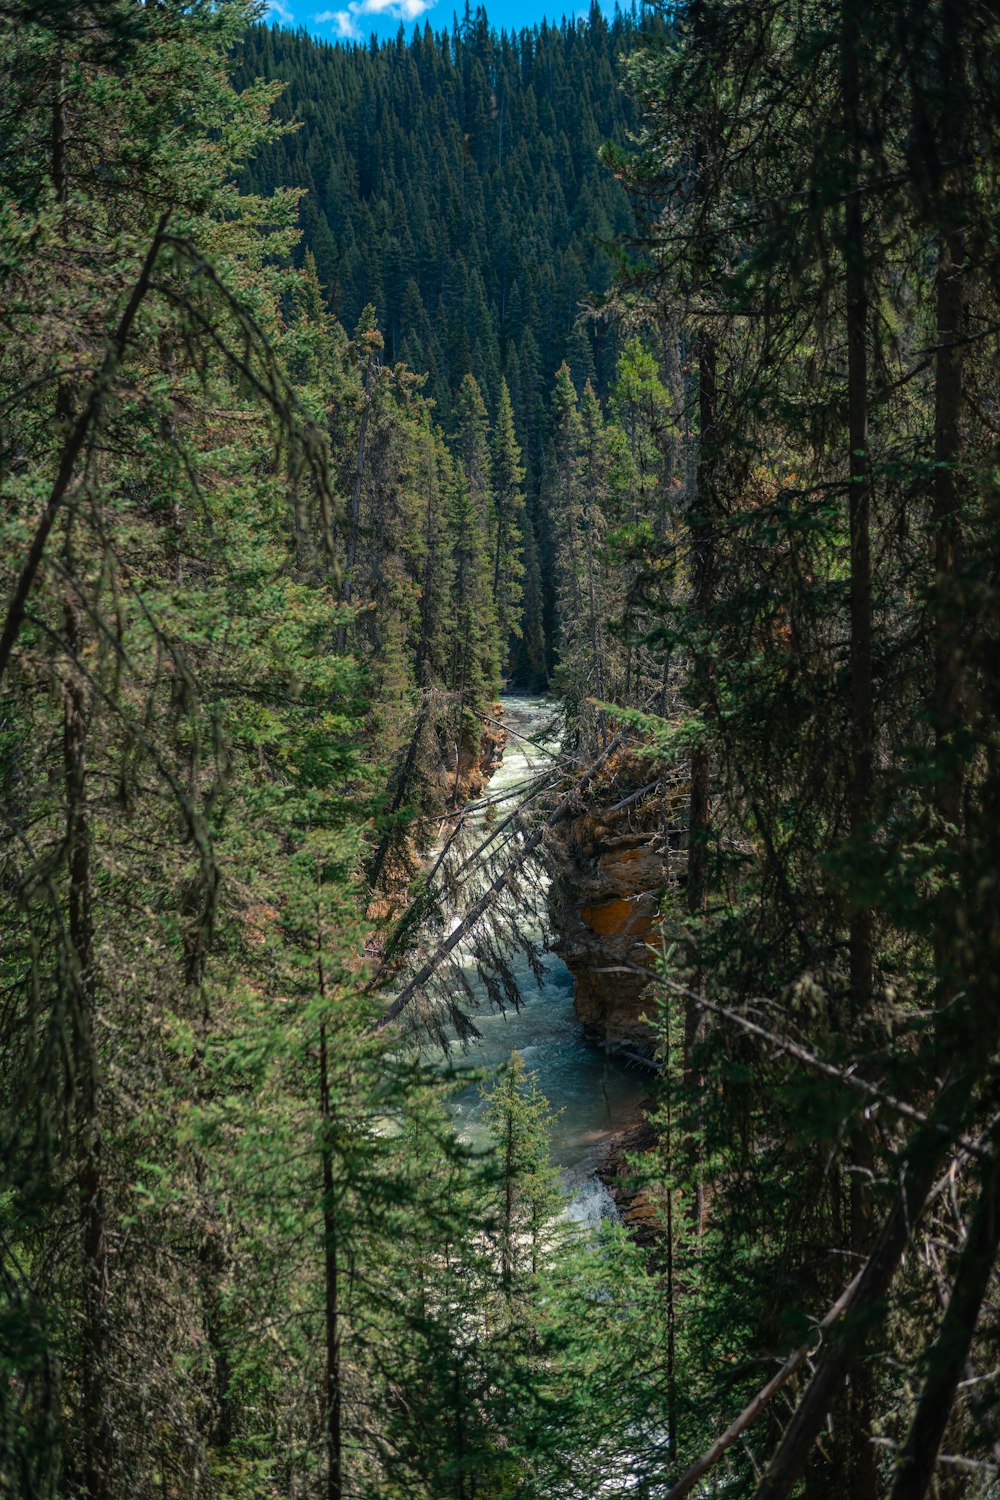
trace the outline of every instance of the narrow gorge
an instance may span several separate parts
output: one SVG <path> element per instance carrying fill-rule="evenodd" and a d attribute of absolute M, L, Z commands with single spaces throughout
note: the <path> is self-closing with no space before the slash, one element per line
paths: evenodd
<path fill-rule="evenodd" d="M 461 963 L 468 993 L 462 1009 L 477 1034 L 463 1043 L 451 1033 L 450 1065 L 456 1073 L 496 1069 L 517 1050 L 552 1107 L 552 1157 L 562 1170 L 574 1218 L 593 1218 L 612 1211 L 608 1193 L 597 1173 L 607 1178 L 612 1155 L 623 1172 L 622 1141 L 644 1138 L 643 1103 L 655 1066 L 656 995 L 640 968 L 651 974 L 659 942 L 657 916 L 661 895 L 683 866 L 678 835 L 662 835 L 671 795 L 635 754 L 624 751 L 613 757 L 582 797 L 579 810 L 546 832 L 541 854 L 525 866 L 533 900 L 517 907 L 520 941 L 543 951 L 538 971 L 521 946 L 509 961 L 518 997 L 499 1000 L 478 971 L 474 943 L 463 944 Z M 557 700 L 508 695 L 501 700 L 505 746 L 482 794 L 470 800 L 473 845 L 501 818 L 532 811 L 521 804 L 537 793 L 538 779 L 550 770 L 566 777 L 559 741 L 560 707 Z M 464 1140 L 486 1140 L 480 1120 L 484 1105 L 478 1084 L 469 1084 L 453 1106 Z M 464 908 L 458 905 L 449 920 L 454 928 Z M 490 727 L 489 747 L 498 743 L 495 728 Z M 468 858 L 463 844 L 457 857 L 460 865 Z"/>
<path fill-rule="evenodd" d="M 609 1137 L 634 1122 L 639 1113 L 643 1089 L 641 1072 L 602 1050 L 586 1044 L 574 1006 L 573 975 L 556 951 L 544 954 L 540 983 L 524 953 L 513 958 L 513 971 L 521 997 L 518 1006 L 507 1004 L 502 1010 L 493 1005 L 470 957 L 466 964 L 474 999 L 468 1013 L 480 1035 L 462 1052 L 455 1048 L 455 1070 L 495 1068 L 517 1050 L 537 1079 L 553 1110 L 552 1153 L 578 1200 L 601 1198 L 592 1177 Z M 490 781 L 486 799 L 494 808 L 509 811 L 509 798 L 558 757 L 558 741 L 553 735 L 555 705 L 551 701 L 509 695 L 501 701 L 509 738 L 501 765 Z M 474 1086 L 458 1099 L 456 1108 L 463 1132 L 475 1132 L 481 1107 L 478 1091 Z M 540 923 L 530 917 L 525 936 L 537 943 L 544 942 Z M 533 864 L 528 879 L 539 884 L 546 880 L 540 866 Z M 485 808 L 478 815 L 483 823 L 489 815 Z"/>

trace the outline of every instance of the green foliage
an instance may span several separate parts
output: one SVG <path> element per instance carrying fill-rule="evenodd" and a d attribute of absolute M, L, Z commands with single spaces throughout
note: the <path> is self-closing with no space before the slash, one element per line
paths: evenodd
<path fill-rule="evenodd" d="M 767 1380 L 766 1356 L 791 1348 L 903 1213 L 917 1256 L 871 1264 L 882 1316 L 857 1317 L 816 1359 L 816 1380 L 791 1387 L 795 1420 L 765 1408 L 752 1430 L 753 1453 L 771 1464 L 763 1481 L 735 1447 L 712 1482 L 741 1494 L 924 1495 L 939 1451 L 984 1457 L 991 1427 L 958 1384 L 956 1348 L 982 1373 L 994 1365 L 996 1239 L 975 1272 L 963 1251 L 965 1210 L 922 1205 L 949 1153 L 943 1134 L 988 1129 L 996 1059 L 995 986 L 978 947 L 997 927 L 972 885 L 992 879 L 983 826 L 994 818 L 996 721 L 994 611 L 981 562 L 997 545 L 992 436 L 979 418 L 995 398 L 996 223 L 992 168 L 996 146 L 996 74 L 970 66 L 972 51 L 996 46 L 996 20 L 949 4 L 750 7 L 700 0 L 679 12 L 675 34 L 639 47 L 626 66 L 642 117 L 635 156 L 608 147 L 604 159 L 630 186 L 645 229 L 619 298 L 633 337 L 608 404 L 622 477 L 590 491 L 615 497 L 594 595 L 614 600 L 620 638 L 641 669 L 604 687 L 621 720 L 647 735 L 650 770 L 665 756 L 687 805 L 680 827 L 663 830 L 683 877 L 666 893 L 661 918 L 685 1012 L 659 1032 L 666 1059 L 659 1159 L 646 1174 L 671 1194 L 674 1298 L 688 1336 L 675 1347 L 677 1474 Z M 580 437 L 570 370 L 561 371 L 555 404 L 565 443 L 563 512 L 580 514 Z M 959 1341 L 935 1308 L 930 1259 L 946 1296 L 980 1275 L 983 1301 Z M 936 1143 L 889 1108 L 853 1099 L 838 1070 L 946 1123 Z M 560 550 L 570 590 L 561 611 L 580 628 L 583 550 L 569 539 Z M 960 1190 L 988 1214 L 993 1194 L 987 1177 Z M 750 1026 L 799 1045 L 804 1070 Z M 905 1482 L 878 1459 L 896 1443 Z M 955 1493 L 979 1494 L 981 1480 L 955 1478 Z M 727 1014 L 698 1009 L 699 991 Z"/>
<path fill-rule="evenodd" d="M 109 4 L 5 10 L 0 189 L 0 601 L 0 1489 L 20 1497 L 319 1495 L 554 1500 L 662 1493 L 867 1261 L 868 1308 L 815 1347 L 815 1378 L 789 1385 L 802 1445 L 773 1405 L 718 1483 L 749 1494 L 761 1453 L 773 1455 L 760 1493 L 924 1494 L 941 1445 L 988 1463 L 997 1435 L 979 1391 L 996 1367 L 997 751 L 996 20 L 988 8 L 896 3 L 756 7 L 697 0 L 661 28 L 620 16 L 496 37 L 479 11 L 449 36 L 339 50 L 252 24 L 253 6 L 130 8 Z M 441 1080 L 379 1025 L 369 966 L 441 813 L 465 797 L 502 672 L 540 687 L 553 670 L 582 754 L 608 742 L 608 711 L 642 735 L 654 789 L 666 892 L 655 1146 L 636 1167 L 657 1230 L 645 1252 L 618 1226 L 574 1233 L 548 1153 L 548 1106 L 517 1054 L 487 1092 L 495 1150 L 477 1158 L 454 1139 Z M 613 289 L 605 239 L 631 223 L 626 187 L 645 229 L 639 257 Z M 948 1492 L 975 1494 L 986 1471 L 960 1467 Z M 624 57 L 638 113 L 613 82 Z"/>
<path fill-rule="evenodd" d="M 425 377 L 388 361 L 374 309 L 362 301 L 351 337 L 329 310 L 321 245 L 301 247 L 294 228 L 300 193 L 239 193 L 242 167 L 283 137 L 271 83 L 237 92 L 227 78 L 229 51 L 248 20 L 239 5 L 150 12 L 140 28 L 116 6 L 6 19 L 0 595 L 6 613 L 0 666 L 0 1488 L 25 1500 L 122 1495 L 554 1495 L 564 1462 L 548 1408 L 532 1404 L 551 1374 L 560 1401 L 577 1377 L 555 1372 L 572 1341 L 544 1103 L 524 1079 L 502 1086 L 506 1150 L 475 1160 L 456 1144 L 434 1072 L 374 1024 L 380 1005 L 367 994 L 380 913 L 392 908 L 447 796 L 460 798 L 501 662 L 520 629 L 522 550 L 535 557 L 535 659 L 542 667 L 536 555 L 525 545 L 523 466 L 510 393 L 483 327 L 486 293 L 473 280 L 466 325 L 498 401 L 493 434 L 480 388 L 468 373 L 454 405 L 450 447 L 424 391 Z"/>
<path fill-rule="evenodd" d="M 567 358 L 581 390 L 587 377 L 605 395 L 613 375 L 618 347 L 614 325 L 579 321 L 581 301 L 606 294 L 612 278 L 608 242 L 631 227 L 627 195 L 596 158 L 602 140 L 623 141 L 633 119 L 630 103 L 615 81 L 640 32 L 658 26 L 648 14 L 618 13 L 610 23 L 599 15 L 497 35 L 479 8 L 450 33 L 416 27 L 412 37 L 361 48 L 332 46 L 276 26 L 250 28 L 235 53 L 235 77 L 243 87 L 258 79 L 285 86 L 276 106 L 277 118 L 302 126 L 259 151 L 238 179 L 246 193 L 307 188 L 297 260 L 312 254 L 330 305 L 349 327 L 368 303 L 376 306 L 389 360 L 427 373 L 426 391 L 445 432 L 460 426 L 465 377 L 473 376 L 499 431 L 505 429 L 504 402 L 509 397 L 513 430 L 498 442 L 521 449 L 503 481 L 512 516 L 490 548 L 509 553 L 511 566 L 500 568 L 497 606 L 505 665 L 521 685 L 544 683 L 551 657 L 552 557 L 543 486 L 544 457 L 551 424 L 545 403 L 555 369 Z M 520 558 L 514 530 L 525 532 L 528 624 L 523 640 L 508 641 L 520 626 Z M 536 566 L 528 529 L 541 550 Z"/>
<path fill-rule="evenodd" d="M 502 644 L 522 635 L 525 566 L 522 557 L 525 500 L 522 488 L 525 472 L 521 464 L 521 454 L 515 433 L 513 411 L 506 379 L 502 379 L 496 422 L 492 436 L 493 518 L 493 590 L 497 611 L 497 631 Z"/>

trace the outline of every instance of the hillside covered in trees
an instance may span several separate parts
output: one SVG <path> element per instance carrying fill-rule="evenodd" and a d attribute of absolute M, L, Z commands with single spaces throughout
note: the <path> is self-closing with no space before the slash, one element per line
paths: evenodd
<path fill-rule="evenodd" d="M 588 20 L 498 35 L 479 8 L 450 31 L 434 34 L 429 26 L 370 47 L 331 46 L 275 26 L 252 28 L 236 51 L 235 81 L 279 80 L 285 85 L 274 115 L 300 127 L 264 145 L 244 166 L 238 182 L 247 193 L 304 188 L 297 263 L 311 250 L 327 304 L 350 330 L 368 304 L 375 308 L 388 362 L 402 361 L 426 376 L 423 389 L 445 434 L 455 432 L 463 377 L 473 375 L 491 417 L 498 411 L 501 381 L 508 387 L 525 472 L 527 564 L 531 578 L 524 645 L 516 648 L 511 665 L 519 682 L 541 686 L 552 666 L 552 530 L 544 513 L 543 479 L 549 442 L 549 402 L 555 373 L 565 359 L 581 395 L 588 378 L 603 397 L 614 377 L 619 348 L 618 324 L 587 312 L 611 289 L 617 244 L 634 223 L 625 190 L 598 160 L 603 141 L 624 142 L 634 113 L 621 82 L 621 62 L 653 19 L 617 12 L 609 22 L 595 3 Z"/>
<path fill-rule="evenodd" d="M 1000 1490 L 1000 448 L 1000 24 L 992 7 L 949 0 L 709 0 L 498 35 L 478 10 L 447 32 L 337 49 L 261 23 L 256 5 L 17 0 L 0 15 L 0 1494 L 17 1500 L 708 1500 L 993 1500 Z M 567 1099 L 585 1078 L 604 1101 L 640 1076 L 644 1113 L 621 1135 L 602 1125 L 590 1218 L 561 1157 L 536 1054 L 559 1044 Z M 481 1033 L 507 1026 L 535 1050 L 484 1070 Z M 547 695 L 514 713 L 504 683 Z"/>
<path fill-rule="evenodd" d="M 448 430 L 460 381 L 472 372 L 491 411 L 495 409 L 502 375 L 508 382 L 523 442 L 535 467 L 541 463 L 545 402 L 553 374 L 565 357 L 581 387 L 589 376 L 603 393 L 614 374 L 615 329 L 579 321 L 587 297 L 609 290 L 614 240 L 632 227 L 627 195 L 597 157 L 603 141 L 623 142 L 633 113 L 620 83 L 620 59 L 630 51 L 640 27 L 634 13 L 608 22 L 595 4 L 588 21 L 497 35 L 480 8 L 449 32 L 433 33 L 430 27 L 373 47 L 330 46 L 274 26 L 251 29 L 236 52 L 235 81 L 281 80 L 286 86 L 274 112 L 279 119 L 300 121 L 300 128 L 268 144 L 245 165 L 239 180 L 243 190 L 270 193 L 280 187 L 304 188 L 302 245 L 311 248 L 333 312 L 351 329 L 368 303 L 376 307 L 388 357 L 427 374 L 426 390 Z"/>

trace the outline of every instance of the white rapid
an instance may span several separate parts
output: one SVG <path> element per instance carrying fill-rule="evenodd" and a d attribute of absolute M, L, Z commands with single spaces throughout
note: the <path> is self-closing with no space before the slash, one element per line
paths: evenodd
<path fill-rule="evenodd" d="M 594 1174 L 612 1134 L 631 1124 L 638 1116 L 644 1081 L 641 1070 L 617 1060 L 586 1044 L 573 1012 L 571 975 L 557 955 L 546 955 L 543 984 L 539 990 L 525 958 L 518 955 L 513 964 L 522 998 L 521 1009 L 499 1013 L 490 1008 L 484 991 L 470 971 L 474 992 L 483 998 L 481 1008 L 470 1011 L 482 1036 L 463 1053 L 456 1045 L 451 1060 L 455 1071 L 496 1068 L 517 1049 L 553 1108 L 552 1149 L 570 1195 L 568 1217 L 590 1224 L 615 1212 L 610 1195 Z M 559 742 L 551 737 L 545 749 L 544 735 L 551 732 L 552 702 L 510 695 L 503 700 L 504 720 L 510 734 L 503 762 L 487 789 L 490 799 L 508 798 L 496 810 L 501 817 L 514 805 L 509 793 L 547 765 Z M 480 1135 L 481 1103 L 477 1086 L 460 1092 L 453 1104 L 464 1139 L 474 1140 Z M 531 917 L 531 936 L 540 936 Z"/>

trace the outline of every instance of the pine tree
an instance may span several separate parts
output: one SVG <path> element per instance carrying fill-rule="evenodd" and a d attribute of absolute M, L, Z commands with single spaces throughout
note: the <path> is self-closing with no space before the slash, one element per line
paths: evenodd
<path fill-rule="evenodd" d="M 684 699 L 657 736 L 691 781 L 686 887 L 666 903 L 665 917 L 686 945 L 686 992 L 726 998 L 726 1018 L 688 1018 L 684 1116 L 690 1166 L 708 1165 L 697 1138 L 709 1141 L 711 1190 L 691 1224 L 704 1277 L 697 1305 L 726 1325 L 734 1305 L 746 1315 L 751 1347 L 766 1347 L 780 1330 L 773 1290 L 795 1285 L 802 1308 L 833 1304 L 843 1284 L 822 1270 L 831 1245 L 866 1265 L 843 1336 L 823 1353 L 788 1422 L 759 1409 L 758 1442 L 771 1456 L 759 1481 L 730 1453 L 731 1482 L 770 1500 L 804 1487 L 873 1496 L 890 1482 L 873 1455 L 872 1430 L 908 1430 L 908 1478 L 892 1481 L 899 1493 L 925 1493 L 942 1428 L 923 1425 L 956 1369 L 935 1341 L 942 1385 L 915 1374 L 911 1346 L 928 1336 L 910 1310 L 922 1275 L 899 1259 L 921 1213 L 928 1239 L 942 1232 L 941 1214 L 924 1200 L 942 1163 L 922 1127 L 875 1130 L 834 1083 L 822 1103 L 813 1085 L 788 1089 L 741 1027 L 755 996 L 774 996 L 774 1029 L 803 1036 L 818 1054 L 896 1083 L 907 1099 L 933 1100 L 938 1120 L 966 1118 L 958 1092 L 930 1079 L 943 1017 L 915 1019 L 928 993 L 940 995 L 947 937 L 914 877 L 913 850 L 935 817 L 916 784 L 953 789 L 964 773 L 929 728 L 944 700 L 934 697 L 934 645 L 918 648 L 922 602 L 939 593 L 927 559 L 956 541 L 955 513 L 933 545 L 924 528 L 964 440 L 953 423 L 959 379 L 944 337 L 931 366 L 908 354 L 958 318 L 961 253 L 947 248 L 933 287 L 916 264 L 937 266 L 944 218 L 926 219 L 921 184 L 929 161 L 962 193 L 954 132 L 980 120 L 953 47 L 955 18 L 939 6 L 915 38 L 906 7 L 840 7 L 831 26 L 819 8 L 750 15 L 723 1 L 697 0 L 681 17 L 675 46 L 639 59 L 634 73 L 646 118 L 646 152 L 633 177 L 638 202 L 663 208 L 648 225 L 641 296 L 655 264 L 656 295 L 644 303 L 662 348 L 679 336 L 687 409 L 697 413 L 696 447 L 670 456 L 682 530 L 647 547 L 649 575 L 688 566 L 687 588 L 663 593 L 658 638 L 685 663 Z M 883 110 L 885 80 L 907 76 L 915 92 L 897 114 Z M 928 102 L 927 81 L 936 71 L 943 92 L 965 103 L 945 121 Z M 781 1144 L 761 1171 L 740 1154 L 750 1136 Z M 982 1283 L 970 1257 L 954 1280 L 956 1298 Z M 919 454 L 943 442 L 950 455 L 932 478 Z M 960 670 L 948 678 L 949 713 L 955 713 L 968 680 Z M 968 717 L 969 742 L 988 732 L 990 709 Z M 983 1025 L 982 992 L 973 980 L 967 1011 Z M 977 794 L 989 802 L 993 783 L 986 753 Z M 715 1432 L 721 1431 L 738 1402 L 721 1401 Z M 967 1081 L 978 1069 L 968 1052 L 956 1067 Z M 956 615 L 935 643 L 952 650 Z M 919 1404 L 904 1395 L 907 1379 L 925 1390 Z M 908 1162 L 904 1193 L 894 1188 L 901 1158 Z"/>
<path fill-rule="evenodd" d="M 530 1295 L 530 1287 L 539 1270 L 546 1226 L 554 1214 L 561 1198 L 550 1161 L 548 1122 L 552 1112 L 534 1074 L 528 1074 L 522 1057 L 516 1050 L 496 1082 L 486 1091 L 483 1118 L 495 1135 L 497 1155 L 496 1249 L 501 1289 L 511 1316 L 516 1302 Z"/>
<path fill-rule="evenodd" d="M 499 685 L 499 645 L 492 583 L 493 575 L 490 541 L 495 526 L 491 484 L 487 413 L 474 377 L 467 374 L 460 392 L 456 446 L 458 469 L 451 507 L 450 530 L 453 565 L 454 633 L 449 680 L 454 702 L 451 721 L 454 762 L 453 799 L 459 795 L 463 765 L 477 752 L 481 734 L 481 715 Z"/>
<path fill-rule="evenodd" d="M 604 629 L 605 608 L 600 552 L 605 530 L 604 508 L 610 499 L 611 459 L 600 406 L 589 382 L 585 387 L 582 405 L 578 403 L 569 368 L 565 363 L 558 373 L 553 405 L 553 441 L 551 463 L 550 497 L 557 548 L 558 665 L 556 680 L 562 693 L 576 714 L 588 697 L 606 698 L 608 655 Z M 601 712 L 596 718 L 602 738 L 607 737 Z"/>
<path fill-rule="evenodd" d="M 607 614 L 599 555 L 606 527 L 605 514 L 611 499 L 611 458 L 603 414 L 589 379 L 585 386 L 580 410 L 582 455 L 582 505 L 581 518 L 586 585 L 586 625 L 590 646 L 589 672 L 597 698 L 602 701 L 608 697 L 608 664 L 604 624 Z M 598 719 L 603 748 L 607 735 L 603 711 L 599 711 Z"/>
<path fill-rule="evenodd" d="M 492 436 L 492 473 L 494 530 L 493 545 L 493 590 L 499 638 L 502 646 L 522 634 L 522 616 L 524 564 L 522 557 L 522 534 L 524 511 L 524 497 L 521 487 L 524 477 L 514 426 L 513 412 L 506 380 L 502 380 L 497 417 Z"/>

